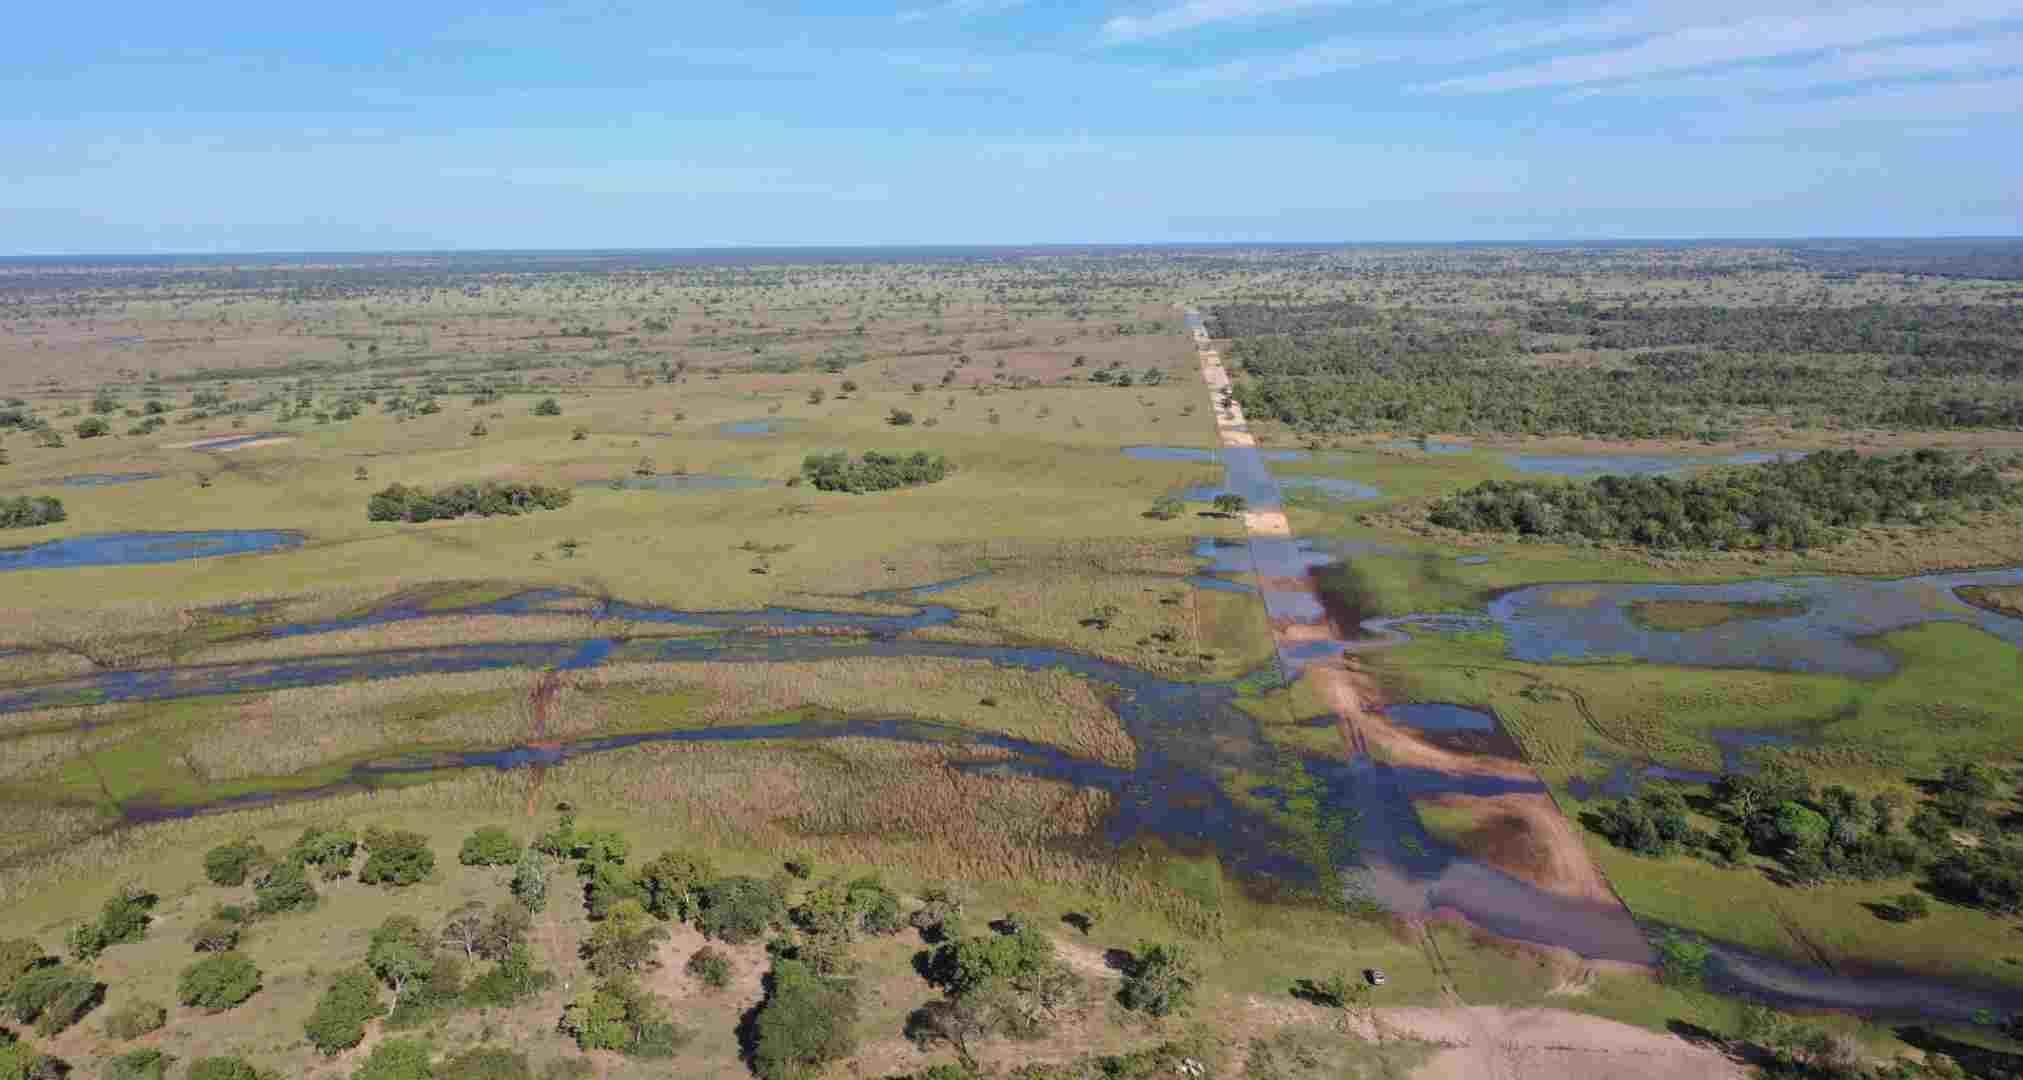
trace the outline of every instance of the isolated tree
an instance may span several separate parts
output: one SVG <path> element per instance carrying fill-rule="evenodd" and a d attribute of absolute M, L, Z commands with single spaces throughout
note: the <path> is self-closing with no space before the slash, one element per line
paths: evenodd
<path fill-rule="evenodd" d="M 1200 983 L 1200 971 L 1190 951 L 1182 944 L 1143 943 L 1135 954 L 1118 998 L 1125 1007 L 1157 1018 L 1184 1012 L 1191 1007 L 1194 993 Z"/>
<path fill-rule="evenodd" d="M 320 998 L 305 1025 L 305 1032 L 310 1042 L 325 1056 L 333 1056 L 358 1045 L 364 1039 L 366 1022 L 384 1015 L 379 983 L 371 971 L 361 966 L 341 970 Z"/>
<path fill-rule="evenodd" d="M 264 849 L 249 839 L 240 839 L 213 848 L 205 854 L 204 864 L 206 876 L 214 885 L 235 887 L 244 884 L 253 868 L 265 858 Z"/>
<path fill-rule="evenodd" d="M 533 408 L 532 413 L 537 416 L 550 417 L 562 415 L 562 409 L 558 399 L 551 397 L 540 400 Z"/>
<path fill-rule="evenodd" d="M 469 866 L 492 866 L 513 864 L 518 858 L 522 848 L 511 834 L 499 826 L 482 826 L 464 840 L 459 852 L 459 863 Z"/>
<path fill-rule="evenodd" d="M 359 880 L 368 884 L 385 884 L 397 887 L 410 885 L 420 881 L 433 871 L 435 859 L 424 836 L 410 831 L 368 829 L 363 840 L 368 852 L 367 858 L 359 873 Z"/>
<path fill-rule="evenodd" d="M 670 935 L 636 900 L 624 900 L 615 904 L 595 927 L 582 946 L 582 952 L 588 967 L 597 975 L 606 976 L 623 972 L 636 973 L 657 966 L 658 945 Z"/>
<path fill-rule="evenodd" d="M 236 952 L 224 952 L 212 955 L 198 961 L 183 971 L 178 981 L 178 1002 L 186 1006 L 197 1007 L 210 1012 L 221 1012 L 243 1003 L 261 988 L 261 975 L 256 965 L 248 958 Z"/>
<path fill-rule="evenodd" d="M 1247 500 L 1243 495 L 1232 493 L 1224 493 L 1216 495 L 1212 503 L 1214 510 L 1219 514 L 1231 516 L 1243 513 L 1248 508 Z"/>
<path fill-rule="evenodd" d="M 430 973 L 433 965 L 433 947 L 419 923 L 405 914 L 388 917 L 373 933 L 366 960 L 367 967 L 393 992 L 395 1007 L 410 984 Z"/>

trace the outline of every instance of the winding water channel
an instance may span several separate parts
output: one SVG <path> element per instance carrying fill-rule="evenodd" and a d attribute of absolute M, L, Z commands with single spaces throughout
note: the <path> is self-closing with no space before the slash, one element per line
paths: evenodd
<path fill-rule="evenodd" d="M 979 660 L 1018 670 L 1060 670 L 1113 687 L 1112 706 L 1139 750 L 1135 768 L 1111 769 L 1039 744 L 899 718 L 722 727 L 583 739 L 558 745 L 446 753 L 360 764 L 348 780 L 325 788 L 245 795 L 198 806 L 125 808 L 135 821 L 353 791 L 385 776 L 446 769 L 543 767 L 645 743 L 868 737 L 982 744 L 999 752 L 956 763 L 962 770 L 1015 772 L 1111 792 L 1116 809 L 1104 829 L 1115 845 L 1152 836 L 1180 850 L 1213 849 L 1233 872 L 1310 885 L 1315 877 L 1291 834 L 1231 791 L 1269 800 L 1288 798 L 1269 785 L 1286 763 L 1239 704 L 1236 685 L 1183 682 L 1064 650 L 923 641 L 905 635 L 954 621 L 958 610 L 927 598 L 963 580 L 863 595 L 909 609 L 901 615 L 772 608 L 757 611 L 691 612 L 606 601 L 586 613 L 577 593 L 538 590 L 451 611 L 398 606 L 352 618 L 271 628 L 274 637 L 304 637 L 397 622 L 466 616 L 583 617 L 586 634 L 573 640 L 460 645 L 121 671 L 0 690 L 0 712 L 88 702 L 153 701 L 507 667 L 582 668 L 621 662 L 684 661 L 755 664 L 861 657 L 928 657 Z M 1287 645 L 1280 658 L 1288 671 L 1345 650 L 1380 645 L 1414 631 L 1495 624 L 1504 630 L 1512 656 L 1529 661 L 1622 654 L 1654 661 L 1865 673 L 1887 670 L 1888 657 L 1861 640 L 1884 630 L 1936 620 L 1965 622 L 2023 644 L 2023 621 L 1972 608 L 1951 596 L 1961 585 L 2023 583 L 2023 568 L 1892 581 L 1810 577 L 1716 586 L 1590 585 L 1570 601 L 1565 586 L 1535 586 L 1504 594 L 1481 615 L 1426 615 L 1370 621 L 1370 638 Z M 1357 891 L 1410 918 L 1449 909 L 1497 935 L 1569 949 L 1591 959 L 1647 963 L 1653 955 L 1646 934 L 1622 907 L 1550 893 L 1448 847 L 1426 832 L 1411 804 L 1414 797 L 1544 792 L 1537 781 L 1395 766 L 1370 758 L 1308 755 L 1301 762 L 1326 821 L 1337 824 L 1334 858 Z M 1778 1002 L 1950 1019 L 2023 1007 L 2023 991 L 1887 973 L 1853 976 L 1764 957 L 1712 942 L 1714 985 Z M 1322 545 L 1258 535 L 1244 542 L 1205 542 L 1199 552 L 1213 562 L 1195 581 L 1206 588 L 1249 589 L 1218 574 L 1255 574 L 1261 600 L 1275 620 L 1312 623 L 1323 615 L 1304 579 L 1310 569 L 1341 558 L 1393 550 Z M 1648 598 L 1800 605 L 1804 613 L 1737 621 L 1697 631 L 1661 632 L 1640 627 L 1626 614 L 1629 603 Z M 1226 447 L 1209 453 L 1230 468 L 1226 488 L 1257 494 L 1254 504 L 1280 504 L 1266 452 Z M 1494 727 L 1494 717 L 1462 710 L 1418 715 L 1399 710 L 1402 722 L 1457 727 Z M 700 638 L 646 639 L 619 636 L 626 624 L 667 624 L 724 631 Z M 854 631 L 845 638 L 792 632 L 816 628 Z"/>

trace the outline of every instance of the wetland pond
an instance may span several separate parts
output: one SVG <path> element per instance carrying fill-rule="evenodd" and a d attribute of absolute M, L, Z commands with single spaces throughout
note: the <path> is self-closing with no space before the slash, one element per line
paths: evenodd
<path fill-rule="evenodd" d="M 284 530 L 223 530 L 191 532 L 143 532 L 88 535 L 46 542 L 30 546 L 0 549 L 0 571 L 153 564 L 204 558 L 265 552 L 298 545 L 305 539 L 302 534 Z"/>

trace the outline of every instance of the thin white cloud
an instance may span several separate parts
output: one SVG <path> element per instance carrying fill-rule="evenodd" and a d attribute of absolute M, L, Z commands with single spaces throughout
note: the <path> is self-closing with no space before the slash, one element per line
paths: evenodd
<path fill-rule="evenodd" d="M 2023 34 L 2007 33 L 1944 43 L 1895 46 L 1856 52 L 1842 51 L 1804 63 L 1723 70 L 1711 73 L 1583 87 L 1567 94 L 1565 101 L 1610 96 L 1653 98 L 1729 98 L 1810 91 L 1833 86 L 1885 80 L 1936 77 L 1958 80 L 1994 69 L 2023 67 Z"/>
<path fill-rule="evenodd" d="M 1764 14 L 1729 23 L 1708 22 L 1659 35 L 1620 49 L 1569 56 L 1501 71 L 1437 82 L 1422 89 L 1449 94 L 1492 93 L 1626 80 L 1674 71 L 1769 59 L 1935 33 L 1952 32 L 2023 16 L 2023 0 L 1940 0 L 1920 5 L 1861 8 L 1791 14 Z"/>
<path fill-rule="evenodd" d="M 1575 20 L 1526 22 L 1485 28 L 1478 32 L 1407 38 L 1339 38 L 1317 43 L 1287 54 L 1226 62 L 1180 80 L 1187 84 L 1285 82 L 1384 64 L 1453 64 L 1573 42 L 1595 42 L 1638 34 L 1648 23 L 1643 13 L 1623 10 Z"/>
<path fill-rule="evenodd" d="M 1022 6 L 1028 0 L 946 0 L 946 2 L 932 6 L 903 10 L 895 16 L 901 23 L 911 23 L 940 18 L 964 18 L 998 14 Z"/>
<path fill-rule="evenodd" d="M 1904 84 L 1876 87 L 1852 95 L 1826 100 L 1756 106 L 1740 111 L 1723 110 L 1705 115 L 1697 126 L 1704 134 L 1724 136 L 1751 135 L 1775 137 L 1809 129 L 1829 132 L 1860 131 L 1870 139 L 1877 128 L 1901 123 L 1903 134 L 1924 137 L 1972 130 L 1975 123 L 1991 122 L 2013 126 L 2023 113 L 2023 76 L 1974 80 Z"/>
<path fill-rule="evenodd" d="M 1174 34 L 1221 22 L 1252 19 L 1297 12 L 1341 4 L 1345 0 L 1186 0 L 1186 2 L 1144 16 L 1116 16 L 1103 23 L 1104 38 L 1116 43 L 1137 41 Z"/>

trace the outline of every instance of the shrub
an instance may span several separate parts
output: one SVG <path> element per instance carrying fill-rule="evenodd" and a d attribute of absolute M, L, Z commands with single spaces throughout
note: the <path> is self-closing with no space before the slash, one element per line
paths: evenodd
<path fill-rule="evenodd" d="M 79 439 L 89 439 L 108 435 L 111 431 L 110 425 L 102 418 L 94 416 L 85 419 L 76 424 L 73 430 Z"/>
<path fill-rule="evenodd" d="M 637 972 L 655 965 L 658 945 L 669 936 L 666 928 L 659 926 L 636 900 L 624 900 L 615 905 L 595 927 L 582 946 L 582 953 L 590 969 L 598 975 L 612 975 L 621 972 Z"/>
<path fill-rule="evenodd" d="M 1711 952 L 1705 944 L 1688 937 L 1674 933 L 1659 940 L 1654 944 L 1658 955 L 1661 980 L 1670 985 L 1684 987 L 1697 987 L 1703 983 Z"/>
<path fill-rule="evenodd" d="M 157 1049 L 146 1048 L 132 1051 L 108 1060 L 99 1075 L 104 1080 L 164 1080 L 171 1059 Z"/>
<path fill-rule="evenodd" d="M 435 1080 L 533 1080 L 533 1073 L 525 1055 L 508 1049 L 493 1047 L 477 1047 L 465 1051 L 434 1067 L 433 1074 Z"/>
<path fill-rule="evenodd" d="M 612 1050 L 638 1057 L 667 1057 L 679 1049 L 691 1036 L 668 1020 L 659 1001 L 626 976 L 621 975 L 584 990 L 566 1009 L 558 1027 L 575 1039 L 581 1050 Z"/>
<path fill-rule="evenodd" d="M 426 1044 L 416 1040 L 395 1038 L 384 1041 L 376 1045 L 363 1063 L 352 1073 L 351 1080 L 428 1080 L 432 1075 L 429 1050 Z"/>
<path fill-rule="evenodd" d="M 531 950 L 524 945 L 516 944 L 491 968 L 472 981 L 463 993 L 463 1000 L 472 1006 L 485 1007 L 504 1007 L 514 1005 L 545 990 L 553 981 L 553 974 L 535 969 Z"/>
<path fill-rule="evenodd" d="M 804 460 L 802 471 L 810 483 L 820 490 L 859 493 L 889 490 L 938 482 L 946 477 L 951 468 L 943 456 L 922 451 L 907 455 L 889 454 L 871 450 L 855 461 L 843 452 L 811 455 Z"/>
<path fill-rule="evenodd" d="M 518 860 L 521 849 L 517 841 L 503 828 L 496 826 L 483 826 L 465 839 L 459 853 L 459 863 L 468 866 L 495 866 L 512 864 Z"/>
<path fill-rule="evenodd" d="M 40 946 L 32 940 L 16 938 L 0 940 L 0 1000 L 4 1000 L 19 977 L 42 963 L 43 955 Z"/>
<path fill-rule="evenodd" d="M 366 1022 L 384 1015 L 379 985 L 370 971 L 361 966 L 341 971 L 320 998 L 305 1025 L 305 1032 L 310 1042 L 325 1056 L 332 1056 L 358 1045 L 364 1039 Z"/>
<path fill-rule="evenodd" d="M 684 851 L 671 850 L 640 867 L 636 878 L 646 910 L 658 918 L 685 922 L 699 912 L 701 891 L 716 875 L 715 865 L 708 857 Z"/>
<path fill-rule="evenodd" d="M 7 1006 L 18 1023 L 35 1022 L 38 1031 L 46 1035 L 57 1034 L 73 1025 L 102 1001 L 105 988 L 87 972 L 61 964 L 37 968 L 19 977 L 9 991 Z"/>
<path fill-rule="evenodd" d="M 434 868 L 434 855 L 427 845 L 426 837 L 410 831 L 369 829 L 363 842 L 369 853 L 358 877 L 366 884 L 384 884 L 396 887 L 411 885 L 426 878 Z"/>
<path fill-rule="evenodd" d="M 889 413 L 887 422 L 892 426 L 909 426 L 913 424 L 915 419 L 914 414 L 910 411 L 897 408 L 892 408 Z"/>
<path fill-rule="evenodd" d="M 368 519 L 372 521 L 396 521 L 419 522 L 468 516 L 510 516 L 541 510 L 557 510 L 570 504 L 574 493 L 567 487 L 550 487 L 538 484 L 489 481 L 482 484 L 464 483 L 447 486 L 432 493 L 395 483 L 371 496 L 368 503 Z"/>
<path fill-rule="evenodd" d="M 1243 513 L 1248 507 L 1247 499 L 1242 495 L 1231 493 L 1223 493 L 1215 496 L 1212 502 L 1215 512 L 1224 515 L 1234 515 Z"/>
<path fill-rule="evenodd" d="M 240 1058 L 227 1056 L 215 1056 L 197 1059 L 191 1066 L 187 1074 L 187 1080 L 258 1080 L 259 1074 L 254 1067 Z"/>
<path fill-rule="evenodd" d="M 713 946 L 705 945 L 692 954 L 684 966 L 686 972 L 711 990 L 719 990 L 729 986 L 730 964 L 728 958 Z"/>
<path fill-rule="evenodd" d="M 540 850 L 530 846 L 521 853 L 508 889 L 517 902 L 527 911 L 538 913 L 544 909 L 547 901 L 547 887 L 548 870 L 547 859 Z"/>
<path fill-rule="evenodd" d="M 1147 943 L 1142 945 L 1133 960 L 1119 995 L 1120 1002 L 1128 1008 L 1157 1018 L 1184 1012 L 1191 1007 L 1193 995 L 1200 982 L 1199 968 L 1184 945 Z"/>
<path fill-rule="evenodd" d="M 312 909 L 318 901 L 318 895 L 303 866 L 294 862 L 284 862 L 275 866 L 264 876 L 255 889 L 256 909 L 261 915 Z"/>
<path fill-rule="evenodd" d="M 812 1074 L 830 1063 L 848 1056 L 855 1048 L 853 1029 L 859 1007 L 852 983 L 824 978 L 799 961 L 783 959 L 776 961 L 768 979 L 768 994 L 754 1021 L 753 1068 L 763 1080 L 786 1080 Z"/>
<path fill-rule="evenodd" d="M 776 925 L 785 911 L 784 892 L 777 883 L 746 876 L 732 876 L 712 882 L 702 890 L 698 927 L 707 937 L 735 945 L 754 940 Z"/>
<path fill-rule="evenodd" d="M 538 416 L 549 417 L 562 415 L 562 409 L 557 398 L 549 397 L 537 402 L 532 410 L 532 414 Z"/>
<path fill-rule="evenodd" d="M 242 925 L 225 919 L 213 918 L 201 923 L 192 930 L 189 940 L 194 950 L 200 952 L 227 952 L 236 948 L 242 935 Z"/>
<path fill-rule="evenodd" d="M 244 884 L 252 867 L 265 857 L 264 849 L 247 839 L 240 839 L 211 849 L 205 856 L 204 863 L 206 876 L 214 885 L 235 887 Z"/>
<path fill-rule="evenodd" d="M 130 1040 L 139 1038 L 162 1028 L 166 1022 L 166 1008 L 157 1003 L 144 1001 L 131 1003 L 106 1017 L 105 1028 L 108 1037 L 120 1040 Z"/>
<path fill-rule="evenodd" d="M 33 527 L 65 521 L 67 514 L 60 499 L 47 496 L 20 496 L 13 498 L 0 498 L 0 528 L 14 528 Z"/>
<path fill-rule="evenodd" d="M 288 857 L 299 864 L 319 866 L 323 880 L 336 880 L 350 875 L 350 865 L 358 846 L 358 839 L 354 831 L 346 827 L 330 828 L 311 827 L 305 830 L 290 849 Z"/>
<path fill-rule="evenodd" d="M 182 971 L 178 981 L 178 1000 L 182 1005 L 202 1008 L 210 1012 L 220 1012 L 234 1007 L 247 1000 L 260 989 L 260 971 L 249 958 L 234 952 L 223 952 L 198 961 Z"/>

